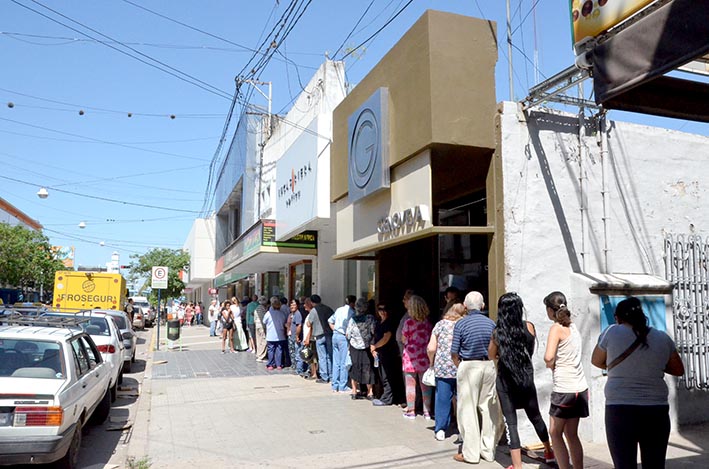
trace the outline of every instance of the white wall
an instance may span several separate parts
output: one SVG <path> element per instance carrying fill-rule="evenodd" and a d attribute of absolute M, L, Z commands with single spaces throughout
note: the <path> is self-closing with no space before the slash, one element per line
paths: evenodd
<path fill-rule="evenodd" d="M 602 388 L 605 381 L 598 370 L 590 366 L 590 354 L 600 332 L 598 297 L 588 291 L 587 275 L 602 272 L 642 273 L 664 278 L 663 246 L 665 233 L 693 233 L 706 235 L 709 229 L 709 212 L 702 210 L 709 182 L 709 138 L 674 131 L 620 122 L 607 122 L 608 152 L 605 166 L 599 149 L 600 133 L 594 131 L 591 121 L 584 138 L 579 142 L 577 116 L 544 114 L 522 122 L 515 103 L 502 103 L 502 152 L 504 199 L 505 288 L 509 291 L 517 291 L 525 302 L 529 320 L 537 324 L 539 340 L 534 359 L 537 386 L 543 415 L 547 414 L 551 389 L 551 372 L 544 368 L 543 352 L 550 323 L 541 300 L 549 292 L 559 290 L 568 294 L 571 309 L 584 337 L 584 359 L 587 378 L 592 383 L 592 413 L 602 412 Z M 602 419 L 584 419 L 581 429 L 582 437 L 604 440 Z M 707 393 L 693 393 L 691 399 L 707 403 Z M 528 440 L 537 438 L 524 426 Z M 672 332 L 672 319 L 668 317 L 667 329 Z M 672 402 L 673 415 L 678 407 Z"/>
<path fill-rule="evenodd" d="M 215 266 L 215 241 L 216 217 L 205 218 L 199 218 L 195 220 L 184 244 L 182 248 L 189 252 L 190 256 L 190 269 L 189 274 L 190 282 L 200 282 L 207 281 L 211 282 L 214 276 Z"/>

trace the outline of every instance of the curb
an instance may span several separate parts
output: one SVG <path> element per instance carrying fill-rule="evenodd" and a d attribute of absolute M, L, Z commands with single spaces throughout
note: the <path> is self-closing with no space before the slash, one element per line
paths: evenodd
<path fill-rule="evenodd" d="M 152 370 L 157 332 L 157 328 L 153 328 L 150 343 L 148 347 L 144 372 L 142 381 L 140 384 L 140 395 L 138 399 L 134 422 L 126 456 L 125 467 L 132 467 L 133 462 L 149 456 L 148 451 L 149 444 L 148 440 L 152 399 Z"/>

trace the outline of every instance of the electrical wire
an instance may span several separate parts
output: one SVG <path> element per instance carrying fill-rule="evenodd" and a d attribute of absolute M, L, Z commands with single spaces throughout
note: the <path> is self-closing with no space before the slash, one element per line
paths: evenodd
<path fill-rule="evenodd" d="M 535 9 L 535 8 L 541 0 L 535 0 L 530 9 L 526 14 L 521 20 L 517 27 L 513 29 L 511 34 L 514 35 L 516 31 L 520 29 L 523 25 L 526 20 Z"/>
<path fill-rule="evenodd" d="M 84 194 L 57 188 L 52 186 L 43 186 L 49 189 L 59 192 L 86 198 L 105 201 L 125 205 L 135 206 L 139 207 L 186 213 L 199 213 L 199 211 L 174 208 L 170 207 L 166 207 L 130 202 L 86 194 Z M 2 175 L 0 175 L 0 178 L 11 181 L 33 186 L 41 186 L 39 184 Z"/>
<path fill-rule="evenodd" d="M 341 59 L 343 60 L 375 37 L 401 14 L 407 7 L 413 3 L 413 0 L 410 0 L 399 10 L 381 27 L 366 39 L 346 53 Z"/>
<path fill-rule="evenodd" d="M 82 105 L 34 95 L 16 91 L 0 87 L 1 91 L 37 100 L 85 110 L 91 110 L 106 113 L 112 113 L 124 115 L 165 118 L 163 117 L 196 118 L 203 118 L 224 117 L 224 114 L 194 113 L 181 114 L 177 113 L 152 113 L 136 112 L 111 109 L 99 107 Z M 19 104 L 13 101 L 14 106 Z M 66 109 L 72 111 L 74 109 Z"/>
<path fill-rule="evenodd" d="M 94 138 L 68 132 L 61 131 L 16 120 L 0 117 L 0 121 L 4 121 L 33 128 L 68 136 L 85 139 L 92 142 L 116 146 L 151 153 L 179 158 L 206 162 L 206 159 L 201 158 L 161 151 L 138 147 Z"/>
<path fill-rule="evenodd" d="M 153 63 L 135 56 L 104 41 L 97 39 L 86 33 L 41 12 L 16 0 L 9 0 L 12 2 L 49 20 L 65 27 L 82 35 L 96 40 L 102 44 L 114 50 L 145 64 L 161 71 L 190 84 L 222 98 L 228 97 L 228 94 L 216 87 L 164 63 L 148 55 L 143 53 L 132 47 L 124 44 L 117 40 L 66 16 L 35 0 L 28 0 L 66 19 L 108 39 L 113 42 L 117 42 L 126 48 L 156 63 Z"/>
<path fill-rule="evenodd" d="M 340 52 L 349 38 L 351 37 L 357 27 L 361 22 L 369 11 L 373 4 L 374 4 L 375 0 L 371 0 L 369 4 L 364 11 L 353 27 L 349 33 L 338 48 L 333 55 L 333 58 L 336 58 L 338 53 Z"/>

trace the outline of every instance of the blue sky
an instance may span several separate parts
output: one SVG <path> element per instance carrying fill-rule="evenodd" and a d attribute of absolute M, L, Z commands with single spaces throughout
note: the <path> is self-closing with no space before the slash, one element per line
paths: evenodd
<path fill-rule="evenodd" d="M 234 78 L 262 42 L 258 39 L 272 30 L 291 0 L 234 0 L 186 1 L 106 0 L 102 1 L 8 0 L 2 3 L 0 18 L 0 55 L 3 63 L 0 88 L 0 196 L 42 223 L 53 245 L 75 246 L 77 265 L 104 265 L 117 250 L 124 265 L 131 254 L 144 252 L 151 247 L 181 247 L 203 202 L 209 163 L 215 153 L 234 87 Z M 357 84 L 427 8 L 496 20 L 501 45 L 505 45 L 505 2 L 501 0 L 426 1 L 422 0 L 366 0 L 348 1 L 304 0 L 307 9 L 275 56 L 260 74 L 261 80 L 273 82 L 273 111 L 283 111 L 300 89 L 298 79 L 305 84 L 326 55 L 338 59 L 337 49 L 357 46 L 384 25 L 398 10 L 407 7 L 363 48 L 346 59 L 348 83 Z M 536 82 L 573 64 L 566 0 L 512 0 L 513 53 L 515 98 L 522 99 Z M 708 135 L 706 124 L 612 113 L 612 118 L 658 125 Z M 86 37 L 78 30 L 152 64 L 154 58 L 187 80 L 200 79 L 201 89 Z M 500 50 L 496 73 L 498 100 L 509 100 L 506 47 Z M 220 40 L 143 10 L 131 2 L 229 41 Z M 35 195 L 40 186 L 49 186 L 50 196 L 42 201 Z"/>

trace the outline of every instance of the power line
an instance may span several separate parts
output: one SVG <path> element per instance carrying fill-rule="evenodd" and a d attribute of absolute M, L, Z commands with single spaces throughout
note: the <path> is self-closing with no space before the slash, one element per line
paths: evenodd
<path fill-rule="evenodd" d="M 44 186 L 55 191 L 81 197 L 104 201 L 126 205 L 177 212 L 190 213 L 199 213 L 198 211 L 159 206 L 129 202 L 98 196 L 74 192 L 50 186 Z M 0 178 L 23 184 L 35 186 L 35 187 L 40 186 L 40 184 L 0 175 Z"/>
<path fill-rule="evenodd" d="M 145 152 L 159 154 L 178 158 L 202 161 L 206 162 L 206 159 L 201 158 L 149 149 L 103 140 L 72 133 L 61 131 L 16 120 L 0 117 L 0 120 L 16 124 L 38 129 L 59 134 L 83 139 L 97 143 L 107 144 L 140 151 Z"/>
<path fill-rule="evenodd" d="M 537 5 L 541 0 L 535 0 L 530 9 L 527 13 L 521 20 L 517 27 L 513 30 L 512 29 L 512 34 L 513 34 L 522 27 L 524 23 L 529 16 L 534 10 Z"/>
<path fill-rule="evenodd" d="M 346 53 L 342 58 L 343 60 L 372 39 L 380 33 L 384 29 L 406 9 L 414 0 L 410 0 L 398 11 L 381 27 L 366 39 L 358 45 Z"/>
<path fill-rule="evenodd" d="M 33 95 L 4 88 L 0 88 L 1 91 L 37 100 L 81 109 L 82 110 L 92 110 L 100 112 L 111 113 L 133 116 L 160 117 L 200 118 L 209 117 L 223 117 L 223 114 L 195 113 L 180 114 L 178 113 L 145 113 L 111 109 L 99 107 L 82 105 L 39 96 Z M 13 102 L 13 106 L 18 104 Z"/>
<path fill-rule="evenodd" d="M 56 19 L 37 10 L 21 3 L 17 0 L 9 0 L 14 3 L 47 19 L 61 25 L 82 35 L 96 40 L 102 44 L 125 55 L 179 79 L 184 82 L 189 83 L 219 97 L 226 98 L 228 95 L 218 88 L 164 63 L 125 44 L 85 25 L 44 5 L 36 0 L 28 0 L 66 19 L 121 45 L 126 48 L 154 62 L 152 63 L 135 56 L 104 41 L 97 39 L 86 33 Z M 160 66 L 156 65 L 155 63 L 162 65 Z M 170 72 L 172 70 L 177 73 Z"/>
<path fill-rule="evenodd" d="M 345 38 L 342 43 L 338 48 L 333 55 L 333 58 L 336 58 L 337 55 L 343 47 L 347 41 L 352 35 L 357 27 L 361 22 L 364 18 L 374 3 L 375 0 L 371 0 L 369 4 L 366 8 L 349 33 Z"/>
<path fill-rule="evenodd" d="M 6 36 L 15 39 L 18 37 L 26 37 L 46 39 L 60 40 L 64 42 L 57 44 L 50 44 L 27 41 L 23 41 L 30 44 L 42 46 L 58 46 L 83 42 L 88 43 L 109 43 L 151 47 L 168 49 L 197 50 L 207 50 L 229 52 L 248 52 L 254 50 L 249 48 L 245 49 L 241 48 L 235 49 L 233 48 L 199 45 L 142 42 L 126 41 L 102 41 L 95 39 L 64 36 L 57 36 L 21 33 L 15 32 L 0 31 L 0 36 Z M 315 56 L 323 55 L 321 53 L 307 52 L 291 52 L 292 55 Z M 302 65 L 302 67 L 315 69 L 316 68 Z"/>

